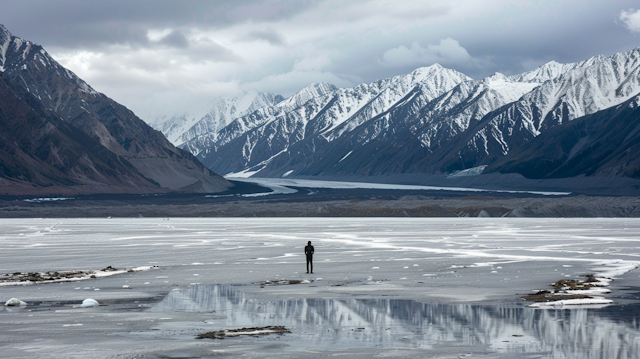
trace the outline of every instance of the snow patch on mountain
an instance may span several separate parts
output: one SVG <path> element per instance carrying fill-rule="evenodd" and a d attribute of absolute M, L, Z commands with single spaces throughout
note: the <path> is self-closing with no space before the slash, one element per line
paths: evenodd
<path fill-rule="evenodd" d="M 487 166 L 483 165 L 484 166 L 480 166 L 471 168 L 465 170 L 457 171 L 447 176 L 447 178 L 456 178 L 465 177 L 476 176 L 482 174 L 482 173 Z"/>
<path fill-rule="evenodd" d="M 531 91 L 541 84 L 532 80 L 527 82 L 521 82 L 513 80 L 500 73 L 495 73 L 495 74 L 484 79 L 483 82 L 491 89 L 497 92 L 505 99 L 506 103 L 514 102 L 515 101 L 525 94 Z"/>

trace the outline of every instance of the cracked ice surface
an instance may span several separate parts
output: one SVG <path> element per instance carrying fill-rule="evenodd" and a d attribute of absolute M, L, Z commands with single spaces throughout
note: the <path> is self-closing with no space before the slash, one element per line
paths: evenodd
<path fill-rule="evenodd" d="M 401 348 L 400 357 L 424 357 L 426 352 L 446 358 L 483 353 L 483 358 L 516 357 L 524 353 L 547 353 L 545 357 L 580 357 L 592 349 L 606 357 L 631 358 L 640 348 L 638 330 L 613 314 L 621 310 L 552 308 L 538 314 L 518 298 L 534 290 L 550 289 L 550 284 L 560 279 L 578 279 L 586 273 L 615 278 L 606 297 L 614 301 L 612 308 L 625 308 L 625 317 L 640 321 L 637 301 L 620 300 L 623 286 L 639 287 L 640 223 L 638 219 L 400 218 L 138 218 L 128 219 L 0 219 L 0 273 L 100 269 L 110 265 L 117 268 L 153 267 L 143 271 L 73 283 L 0 287 L 0 302 L 19 297 L 28 306 L 0 308 L 0 347 L 8 357 L 157 357 L 165 355 L 200 357 L 219 349 L 230 355 L 300 356 L 323 357 L 328 353 L 347 354 L 356 349 L 365 357 L 383 353 L 390 348 Z M 225 344 L 193 340 L 198 332 L 231 328 L 235 325 L 278 325 L 280 319 L 294 332 L 281 337 L 230 339 Z M 309 240 L 315 246 L 314 275 L 306 274 L 303 248 Z M 311 281 L 304 284 L 259 287 L 253 283 L 286 279 Z M 572 333 L 581 333 L 581 344 L 571 345 L 551 341 L 561 338 L 572 344 Z M 99 307 L 76 308 L 86 297 L 97 300 Z M 315 355 L 298 342 L 308 342 Z"/>

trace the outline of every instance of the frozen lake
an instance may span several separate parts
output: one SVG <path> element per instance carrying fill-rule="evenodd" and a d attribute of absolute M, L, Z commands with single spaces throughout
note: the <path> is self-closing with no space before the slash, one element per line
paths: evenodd
<path fill-rule="evenodd" d="M 640 343 L 640 219 L 411 218 L 231 218 L 134 219 L 0 219 L 0 273 L 88 270 L 158 266 L 147 270 L 82 281 L 34 285 L 0 286 L 0 302 L 15 297 L 27 303 L 25 307 L 0 307 L 0 352 L 2 357 L 47 358 L 178 358 L 226 355 L 252 357 L 324 357 L 328 355 L 463 358 L 638 358 Z M 546 288 L 560 279 L 578 279 L 587 274 L 614 278 L 605 297 L 614 304 L 595 307 L 533 309 L 519 297 Z M 284 325 L 293 332 L 282 336 L 246 337 L 221 340 L 195 340 L 197 333 L 248 326 Z M 306 274 L 303 247 L 311 240 L 316 249 L 314 274 Z M 77 308 L 88 297 L 102 303 L 99 307 Z M 309 280 L 304 284 L 262 285 L 284 280 Z"/>

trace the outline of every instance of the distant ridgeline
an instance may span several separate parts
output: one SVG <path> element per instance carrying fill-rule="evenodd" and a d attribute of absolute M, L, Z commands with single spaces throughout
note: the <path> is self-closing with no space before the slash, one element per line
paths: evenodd
<path fill-rule="evenodd" d="M 4 26 L 0 25 L 0 195 L 107 193 L 151 193 L 177 191 L 184 192 L 219 192 L 228 189 L 231 184 L 205 167 L 189 152 L 176 148 L 159 132 L 151 128 L 128 109 L 95 90 L 81 79 L 58 63 L 40 46 L 13 36 Z"/>
<path fill-rule="evenodd" d="M 214 108 L 199 121 L 188 123 L 178 117 L 154 125 L 172 137 L 178 146 L 190 151 L 212 170 L 222 174 L 253 175 L 259 177 L 303 177 L 316 176 L 337 177 L 409 175 L 414 174 L 447 175 L 474 168 L 466 174 L 518 173 L 528 178 L 560 178 L 580 175 L 611 178 L 627 177 L 640 178 L 638 142 L 640 125 L 640 49 L 607 57 L 599 56 L 577 63 L 565 64 L 550 62 L 532 71 L 512 76 L 497 73 L 478 82 L 459 72 L 436 65 L 417 69 L 409 74 L 342 89 L 323 83 L 310 85 L 286 100 L 275 95 L 254 93 L 230 100 L 219 100 Z M 225 110 L 240 102 L 247 104 L 234 115 Z"/>

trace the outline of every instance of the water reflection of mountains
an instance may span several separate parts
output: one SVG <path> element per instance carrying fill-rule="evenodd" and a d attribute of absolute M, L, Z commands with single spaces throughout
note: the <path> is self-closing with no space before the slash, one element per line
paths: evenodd
<path fill-rule="evenodd" d="M 537 354 L 545 358 L 608 358 L 627 359 L 638 358 L 640 351 L 640 305 L 619 306 L 600 309 L 563 309 L 537 310 L 521 307 L 497 305 L 433 304 L 394 299 L 300 299 L 269 301 L 249 298 L 236 287 L 216 285 L 195 285 L 172 293 L 150 310 L 164 311 L 215 312 L 216 318 L 226 318 L 214 321 L 221 329 L 248 326 L 286 325 L 297 335 L 305 336 L 305 347 L 319 349 L 369 347 L 406 347 L 427 349 L 454 344 L 460 346 L 481 347 L 487 350 L 507 354 Z"/>

